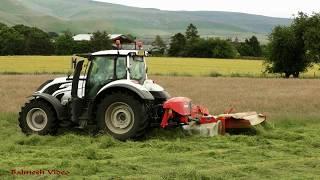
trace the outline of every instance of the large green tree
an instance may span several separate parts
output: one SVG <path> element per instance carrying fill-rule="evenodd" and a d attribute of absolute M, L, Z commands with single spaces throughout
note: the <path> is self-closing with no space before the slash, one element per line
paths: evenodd
<path fill-rule="evenodd" d="M 0 22 L 0 30 L 5 27 L 7 27 L 7 25 L 3 23 Z"/>
<path fill-rule="evenodd" d="M 229 41 L 220 39 L 218 38 L 211 38 L 207 39 L 200 39 L 189 49 L 188 56 L 193 57 L 198 57 L 217 58 L 234 58 L 236 55 L 236 50 L 234 46 Z"/>
<path fill-rule="evenodd" d="M 90 41 L 75 41 L 74 44 L 73 51 L 74 55 L 76 53 L 88 53 L 92 52 L 91 47 Z"/>
<path fill-rule="evenodd" d="M 174 56 L 179 57 L 184 56 L 186 45 L 186 39 L 184 35 L 180 33 L 178 33 L 171 37 L 171 39 L 170 46 L 168 51 L 168 55 L 170 56 Z"/>
<path fill-rule="evenodd" d="M 186 37 L 187 40 L 189 41 L 193 41 L 201 37 L 198 35 L 198 31 L 196 26 L 191 23 L 187 28 L 185 33 Z"/>
<path fill-rule="evenodd" d="M 31 32 L 30 33 L 26 38 L 26 51 L 28 54 L 43 55 L 50 55 L 54 53 L 54 49 L 53 44 L 49 37 L 47 33 L 37 28 L 31 28 Z"/>
<path fill-rule="evenodd" d="M 152 50 L 152 54 L 157 55 L 164 55 L 164 54 L 166 50 L 166 45 L 162 38 L 158 35 L 154 38 L 156 39 L 152 42 L 152 46 L 154 47 Z"/>
<path fill-rule="evenodd" d="M 306 16 L 305 14 L 301 13 L 300 13 L 298 18 L 296 18 L 296 23 L 295 21 L 294 27 L 298 33 L 302 35 L 300 40 L 304 43 L 304 45 L 306 52 L 306 56 L 314 61 L 314 62 L 319 63 L 320 61 L 320 13 L 316 13 L 311 16 Z"/>
<path fill-rule="evenodd" d="M 69 31 L 65 31 L 63 35 L 61 35 L 56 39 L 55 44 L 55 53 L 59 55 L 70 55 L 74 53 L 74 51 L 75 43 L 73 39 L 73 34 Z"/>
<path fill-rule="evenodd" d="M 3 55 L 21 55 L 23 54 L 24 46 L 24 39 L 23 35 L 22 35 L 14 29 L 6 26 L 2 26 L 0 29 L 0 54 Z"/>
<path fill-rule="evenodd" d="M 112 42 L 107 32 L 106 31 L 100 32 L 102 31 L 96 31 L 98 32 L 94 32 L 90 42 L 92 50 L 91 48 L 92 53 L 93 52 L 103 50 L 111 49 L 112 47 Z"/>
<path fill-rule="evenodd" d="M 4 55 L 2 54 L 2 50 L 4 46 L 3 38 L 1 34 L 4 28 L 7 28 L 6 24 L 0 23 L 0 55 Z"/>
<path fill-rule="evenodd" d="M 185 34 L 186 40 L 186 44 L 184 56 L 190 56 L 192 57 L 195 52 L 193 52 L 194 46 L 199 43 L 202 43 L 198 41 L 200 41 L 200 37 L 198 33 L 197 27 L 195 25 L 191 24 L 190 23 L 186 30 Z"/>
<path fill-rule="evenodd" d="M 308 60 L 305 56 L 303 46 L 301 46 L 301 42 L 299 42 L 299 38 L 296 37 L 294 29 L 291 27 L 277 26 L 273 31 L 270 36 L 269 41 L 270 39 L 269 50 L 269 55 L 266 61 L 267 63 L 267 71 L 273 73 L 284 73 L 285 77 L 289 78 L 291 74 L 295 77 L 299 77 L 299 73 L 304 71 L 310 66 L 312 62 Z"/>
<path fill-rule="evenodd" d="M 49 55 L 54 53 L 54 49 L 53 44 L 47 33 L 40 29 L 35 27 L 30 27 L 23 25 L 14 25 L 16 26 L 11 27 L 24 36 L 25 41 L 24 42 L 24 54 L 37 55 Z"/>
<path fill-rule="evenodd" d="M 320 59 L 320 24 L 320 17 L 319 13 L 314 14 L 310 16 L 300 12 L 297 17 L 295 17 L 293 22 L 291 26 L 287 27 L 281 27 L 279 26 L 274 29 L 270 36 L 269 53 L 268 58 L 266 61 L 267 66 L 266 71 L 274 73 L 284 73 L 286 78 L 291 76 L 298 77 L 300 73 L 306 71 L 314 63 L 318 63 Z"/>
<path fill-rule="evenodd" d="M 218 38 L 214 39 L 213 38 L 205 39 L 201 38 L 198 34 L 197 28 L 191 23 L 186 30 L 186 35 L 178 33 L 171 37 L 170 47 L 168 51 L 168 56 L 179 56 L 196 57 L 219 58 L 233 58 L 237 55 L 237 51 L 231 42 L 227 40 L 223 40 Z"/>
<path fill-rule="evenodd" d="M 260 43 L 257 38 L 256 36 L 253 36 L 249 39 L 245 39 L 245 42 L 238 43 L 237 46 L 239 48 L 237 48 L 241 56 L 245 56 L 260 57 L 262 56 L 262 51 Z"/>

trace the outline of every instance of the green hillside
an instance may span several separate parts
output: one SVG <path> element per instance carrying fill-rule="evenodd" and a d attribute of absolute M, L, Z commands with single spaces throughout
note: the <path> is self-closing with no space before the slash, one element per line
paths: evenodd
<path fill-rule="evenodd" d="M 140 36 L 146 37 L 150 36 L 152 37 L 157 34 L 162 35 L 171 35 L 176 32 L 180 32 L 184 30 L 189 23 L 193 23 L 198 27 L 200 35 L 207 36 L 225 36 L 232 37 L 236 36 L 241 37 L 255 34 L 259 36 L 263 36 L 269 32 L 276 25 L 280 24 L 282 25 L 290 23 L 291 19 L 275 18 L 241 13 L 198 11 L 164 11 L 156 9 L 148 9 L 131 7 L 88 0 L 74 0 L 72 1 L 58 0 L 1 0 L 0 5 L 0 21 L 10 25 L 18 24 L 22 24 L 39 27 L 47 31 L 55 31 L 60 32 L 68 29 L 76 33 L 85 33 L 100 30 L 106 30 L 112 33 L 131 33 Z"/>

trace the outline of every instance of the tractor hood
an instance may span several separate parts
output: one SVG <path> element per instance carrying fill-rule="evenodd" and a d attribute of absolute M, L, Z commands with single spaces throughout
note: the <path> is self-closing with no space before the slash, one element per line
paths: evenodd
<path fill-rule="evenodd" d="M 44 83 L 37 89 L 36 93 L 46 93 L 58 98 L 61 102 L 63 104 L 67 103 L 69 101 L 71 97 L 72 77 L 60 77 L 50 80 L 49 80 Z M 104 90 L 112 86 L 115 86 L 120 84 L 129 86 L 139 90 L 144 93 L 148 95 L 150 91 L 152 94 L 156 94 L 153 92 L 165 92 L 163 87 L 157 84 L 152 80 L 147 79 L 149 80 L 145 80 L 143 84 L 136 83 L 136 81 L 126 80 L 117 80 L 110 83 L 106 85 L 99 90 L 98 94 Z M 78 90 L 78 95 L 79 97 L 83 97 L 85 92 L 85 81 L 79 81 Z M 81 76 L 80 79 L 86 79 L 86 76 Z M 169 95 L 165 95 L 168 96 L 169 98 Z"/>
<path fill-rule="evenodd" d="M 129 84 L 133 86 L 137 86 L 138 89 L 143 88 L 143 90 L 152 91 L 164 91 L 164 88 L 154 82 L 153 80 L 148 79 L 144 81 L 143 85 L 141 85 L 134 82 L 136 81 L 124 80 L 118 80 L 111 83 L 109 84 L 111 84 L 120 83 L 118 82 Z M 61 89 L 62 88 L 70 87 L 71 89 L 72 77 L 60 77 L 52 80 L 49 80 L 44 83 L 38 88 L 37 92 L 43 93 L 44 90 L 53 85 L 55 85 L 59 84 Z M 79 81 L 79 88 L 81 88 L 84 83 L 81 81 Z M 85 76 L 81 76 L 80 79 L 84 79 L 87 77 Z"/>
<path fill-rule="evenodd" d="M 71 89 L 72 77 L 72 76 L 68 77 L 61 77 L 50 80 L 49 80 L 44 83 L 38 88 L 36 92 L 43 93 L 50 87 L 54 86 L 52 85 L 58 86 L 59 84 L 59 89 L 69 87 L 69 85 Z M 87 77 L 85 76 L 81 76 L 80 79 L 84 79 Z M 79 83 L 83 84 L 81 80 Z"/>

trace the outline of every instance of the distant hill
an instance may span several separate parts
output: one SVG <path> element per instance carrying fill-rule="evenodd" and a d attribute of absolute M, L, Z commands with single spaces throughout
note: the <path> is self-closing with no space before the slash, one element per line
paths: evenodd
<path fill-rule="evenodd" d="M 249 14 L 228 12 L 206 11 L 166 11 L 155 9 L 149 9 L 132 7 L 88 0 L 74 0 L 70 1 L 62 0 L 0 0 L 0 21 L 9 25 L 22 24 L 39 27 L 47 31 L 61 32 L 68 29 L 75 33 L 83 33 L 92 32 L 98 30 L 106 30 L 111 33 L 131 33 L 140 37 L 152 37 L 158 34 L 165 36 L 169 36 L 177 32 L 184 32 L 186 27 L 189 23 L 193 23 L 198 27 L 199 33 L 203 36 L 245 37 L 254 34 L 262 37 L 271 31 L 274 26 L 279 25 L 286 25 L 290 23 L 291 19 L 269 17 Z"/>

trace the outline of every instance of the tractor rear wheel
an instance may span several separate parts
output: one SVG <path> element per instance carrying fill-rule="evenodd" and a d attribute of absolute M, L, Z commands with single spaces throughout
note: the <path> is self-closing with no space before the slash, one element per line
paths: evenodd
<path fill-rule="evenodd" d="M 20 129 L 21 127 L 22 132 L 28 135 L 32 134 L 36 134 L 43 135 L 52 134 L 56 133 L 57 129 L 57 122 L 56 113 L 52 106 L 44 101 L 36 99 L 35 99 L 25 104 L 25 106 L 21 108 L 21 110 L 19 114 L 19 120 L 18 118 Z"/>
<path fill-rule="evenodd" d="M 97 115 L 97 122 L 99 130 L 105 131 L 116 139 L 124 141 L 128 139 L 136 139 L 142 137 L 145 133 L 145 131 L 148 126 L 147 115 L 145 103 L 140 101 L 132 95 L 125 93 L 117 92 L 105 96 L 98 106 Z"/>

